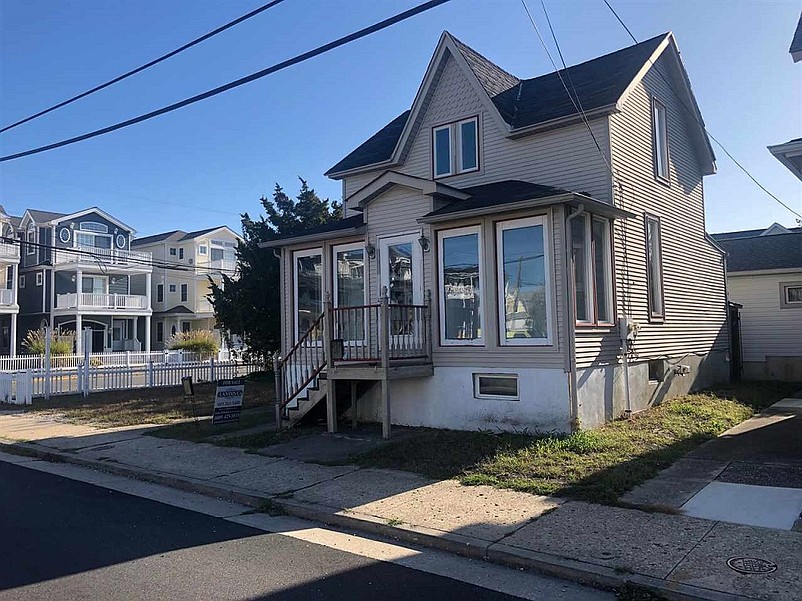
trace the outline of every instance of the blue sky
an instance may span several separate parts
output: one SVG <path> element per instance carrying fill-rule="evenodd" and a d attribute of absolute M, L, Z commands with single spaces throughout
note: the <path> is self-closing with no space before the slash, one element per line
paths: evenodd
<path fill-rule="evenodd" d="M 295 193 L 300 175 L 326 197 L 340 199 L 340 184 L 324 177 L 323 172 L 411 103 L 441 31 L 446 29 L 517 76 L 530 77 L 552 70 L 518 0 L 454 0 L 448 4 L 348 46 L 207 101 L 109 135 L 0 165 L 0 202 L 17 215 L 27 207 L 66 211 L 98 205 L 133 226 L 142 235 L 177 228 L 189 230 L 225 223 L 239 230 L 239 212 L 258 212 L 258 197 L 270 194 L 276 181 Z M 802 213 L 802 185 L 765 148 L 802 135 L 802 64 L 794 64 L 787 52 L 799 14 L 799 2 L 717 0 L 633 1 L 615 0 L 613 4 L 639 40 L 670 30 L 674 31 L 708 128 L 775 194 Z M 205 0 L 139 0 L 130 3 L 101 0 L 3 0 L 0 4 L 0 123 L 5 125 L 146 62 L 262 4 L 263 0 L 216 2 Z M 0 135 L 2 154 L 34 147 L 123 120 L 246 75 L 417 4 L 417 0 L 287 0 L 280 5 L 150 70 L 61 110 Z M 768 198 L 716 148 L 719 173 L 705 179 L 708 229 L 713 232 L 766 226 L 775 221 L 793 226 L 794 216 Z M 601 0 L 545 0 L 567 62 L 577 63 L 631 44 L 628 37 Z M 531 11 L 545 29 L 539 0 L 528 0 Z"/>

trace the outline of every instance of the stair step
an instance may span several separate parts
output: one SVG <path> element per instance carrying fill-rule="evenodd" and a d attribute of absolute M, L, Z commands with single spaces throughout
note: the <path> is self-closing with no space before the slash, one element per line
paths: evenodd
<path fill-rule="evenodd" d="M 320 372 L 322 373 L 318 374 L 318 379 L 322 380 L 326 380 L 327 378 L 327 373 L 325 372 Z"/>

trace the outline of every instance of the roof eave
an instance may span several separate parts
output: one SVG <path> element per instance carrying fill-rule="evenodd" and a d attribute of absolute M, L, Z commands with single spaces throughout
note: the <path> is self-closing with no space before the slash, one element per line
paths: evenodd
<path fill-rule="evenodd" d="M 365 224 L 357 227 L 318 233 L 317 234 L 303 235 L 295 237 L 268 241 L 258 243 L 258 248 L 278 248 L 293 245 L 351 237 L 364 234 L 365 230 Z"/>
<path fill-rule="evenodd" d="M 583 121 L 583 116 L 577 113 L 571 115 L 557 118 L 526 126 L 509 130 L 506 134 L 507 137 L 513 139 L 534 133 L 545 131 L 562 127 Z M 615 103 L 584 111 L 584 117 L 590 120 L 620 111 L 619 106 Z"/>

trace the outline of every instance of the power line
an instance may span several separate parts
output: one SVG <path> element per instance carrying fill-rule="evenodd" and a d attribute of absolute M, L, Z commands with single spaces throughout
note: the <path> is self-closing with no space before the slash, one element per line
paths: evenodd
<path fill-rule="evenodd" d="M 525 0 L 521 0 L 524 9 L 552 65 L 576 112 L 581 118 L 589 132 L 600 155 L 611 174 L 613 173 L 612 166 L 603 151 L 591 127 L 579 100 L 578 94 L 574 97 L 569 90 L 561 73 L 559 68 L 554 60 L 542 35 L 533 17 L 530 12 Z M 570 78 L 567 68 L 549 20 L 549 26 L 564 68 L 568 77 Z M 541 0 L 544 12 L 548 21 L 548 16 L 545 5 Z M 571 85 L 576 95 L 576 90 L 571 80 Z"/>
<path fill-rule="evenodd" d="M 739 168 L 765 193 L 798 218 L 802 220 L 802 215 L 784 202 L 771 192 L 748 171 L 707 128 L 704 123 L 697 115 L 674 90 L 674 86 L 664 75 L 659 68 L 656 68 L 655 64 L 649 57 L 648 61 L 661 78 L 667 85 L 681 105 L 702 129 L 710 139 L 712 139 L 731 161 Z M 637 39 L 618 14 L 608 0 L 603 1 L 634 42 L 639 43 Z"/>
<path fill-rule="evenodd" d="M 85 134 L 33 149 L 0 157 L 0 162 L 3 162 L 43 152 L 86 140 L 118 130 L 182 108 L 262 78 L 320 55 L 384 29 L 446 3 L 451 0 L 430 0 L 417 6 L 377 23 L 279 63 L 208 91 L 128 120 Z"/>
<path fill-rule="evenodd" d="M 4 132 L 61 108 L 121 81 L 162 62 L 234 26 L 263 12 L 284 1 L 285 0 L 273 0 L 242 16 L 162 56 L 82 93 L 77 95 L 0 129 L 0 133 Z"/>

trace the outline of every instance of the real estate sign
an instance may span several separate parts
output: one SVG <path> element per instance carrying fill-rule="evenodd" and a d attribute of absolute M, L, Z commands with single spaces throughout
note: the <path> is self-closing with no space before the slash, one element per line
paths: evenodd
<path fill-rule="evenodd" d="M 235 422 L 239 421 L 244 393 L 244 379 L 238 377 L 237 379 L 219 380 L 217 384 L 215 399 L 213 418 L 213 425 Z"/>

